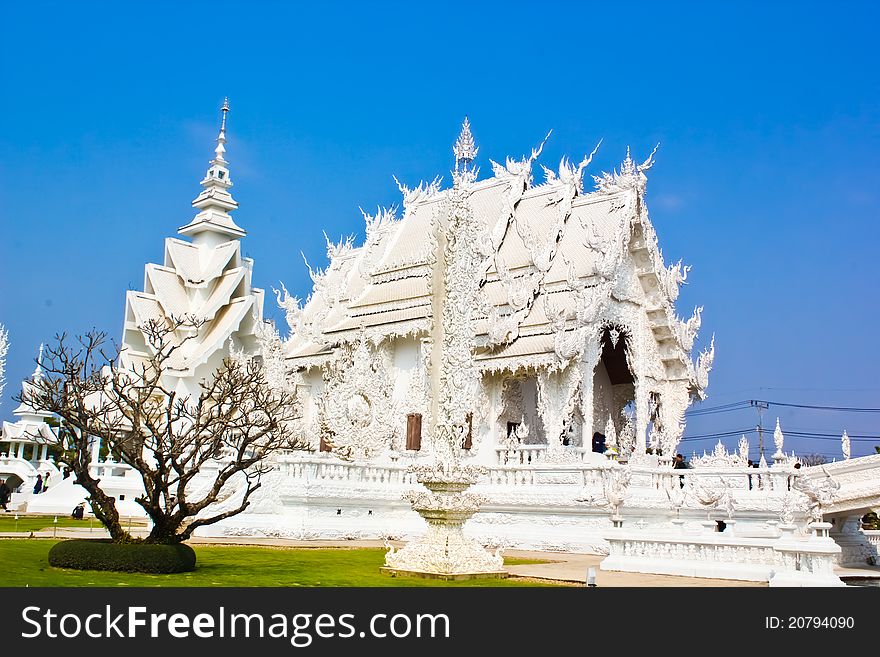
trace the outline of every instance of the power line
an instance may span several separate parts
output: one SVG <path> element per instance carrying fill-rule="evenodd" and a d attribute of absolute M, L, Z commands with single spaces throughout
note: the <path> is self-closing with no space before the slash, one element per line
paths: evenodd
<path fill-rule="evenodd" d="M 847 407 L 789 403 L 763 400 L 744 400 L 742 401 L 706 408 L 699 408 L 689 409 L 685 414 L 692 417 L 733 411 L 753 407 L 759 404 L 774 406 L 798 408 L 814 410 L 825 410 L 841 412 L 874 413 L 880 413 L 880 408 L 860 407 Z"/>
<path fill-rule="evenodd" d="M 815 405 L 799 404 L 765 401 L 764 403 L 777 406 L 800 408 L 819 410 L 828 410 L 844 412 L 855 412 L 880 413 L 880 408 L 848 407 L 842 407 Z"/>

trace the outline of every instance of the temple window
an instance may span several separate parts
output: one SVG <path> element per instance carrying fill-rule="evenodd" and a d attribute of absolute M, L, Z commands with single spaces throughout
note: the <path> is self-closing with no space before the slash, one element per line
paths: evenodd
<path fill-rule="evenodd" d="M 463 441 L 462 445 L 462 449 L 469 450 L 472 448 L 473 429 L 473 413 L 467 413 L 467 433 Z"/>
<path fill-rule="evenodd" d="M 416 451 L 420 450 L 421 444 L 421 433 L 422 415 L 414 413 L 407 415 L 406 449 Z"/>

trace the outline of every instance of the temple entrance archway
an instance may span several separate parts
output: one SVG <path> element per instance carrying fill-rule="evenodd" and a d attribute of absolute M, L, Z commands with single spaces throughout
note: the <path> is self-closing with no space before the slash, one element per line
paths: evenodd
<path fill-rule="evenodd" d="M 594 370 L 593 387 L 593 427 L 589 435 L 598 432 L 606 435 L 606 445 L 620 447 L 619 438 L 626 428 L 626 417 L 623 410 L 633 404 L 635 397 L 635 379 L 633 375 L 633 367 L 629 360 L 627 343 L 630 338 L 628 331 L 618 325 L 603 328 L 600 340 L 601 349 L 599 358 Z"/>

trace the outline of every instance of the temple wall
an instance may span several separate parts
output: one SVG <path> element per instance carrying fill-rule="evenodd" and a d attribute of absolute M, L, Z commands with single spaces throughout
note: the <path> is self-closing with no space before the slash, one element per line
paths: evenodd
<path fill-rule="evenodd" d="M 419 367 L 420 344 L 415 338 L 396 339 L 392 344 L 393 364 L 397 371 L 397 375 L 395 379 L 393 397 L 394 401 L 401 403 L 405 401 L 410 392 L 410 379 L 412 371 Z"/>

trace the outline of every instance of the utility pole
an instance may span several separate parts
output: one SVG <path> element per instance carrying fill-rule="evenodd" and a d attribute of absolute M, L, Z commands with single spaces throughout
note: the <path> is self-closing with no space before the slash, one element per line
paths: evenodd
<path fill-rule="evenodd" d="M 750 406 L 756 407 L 758 414 L 758 424 L 757 428 L 759 440 L 759 459 L 764 456 L 763 437 L 763 427 L 762 422 L 763 412 L 769 408 L 769 404 L 767 402 L 758 400 L 749 400 Z"/>

